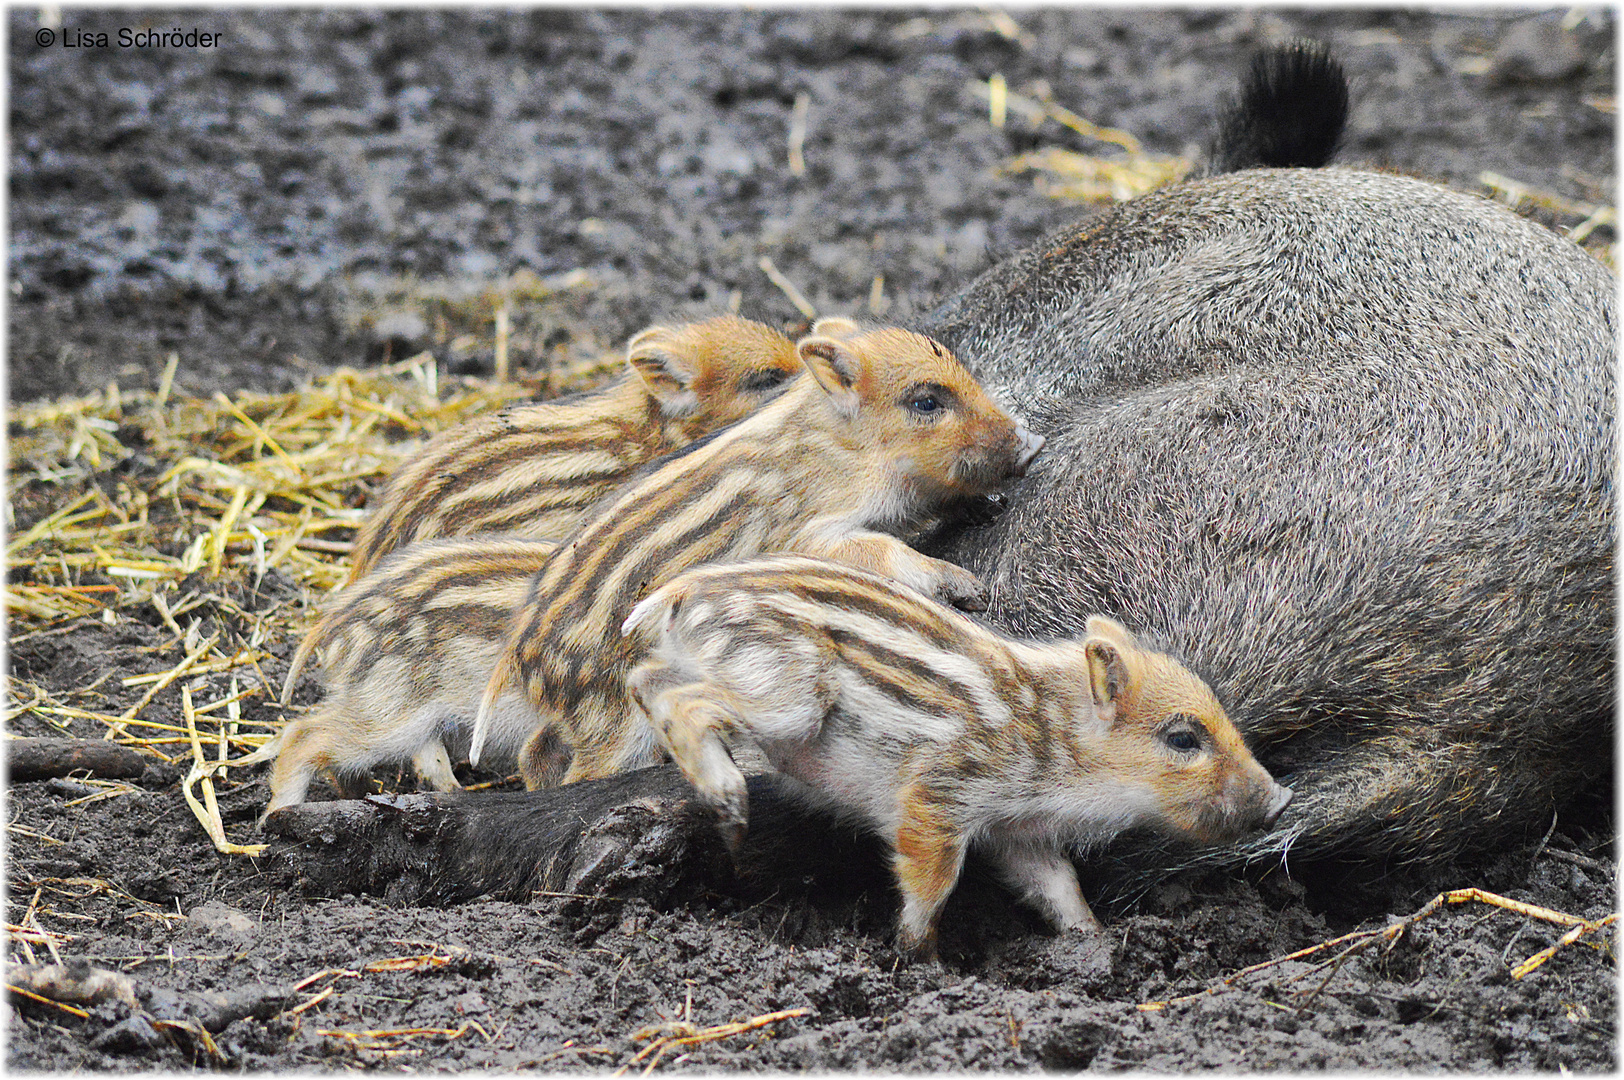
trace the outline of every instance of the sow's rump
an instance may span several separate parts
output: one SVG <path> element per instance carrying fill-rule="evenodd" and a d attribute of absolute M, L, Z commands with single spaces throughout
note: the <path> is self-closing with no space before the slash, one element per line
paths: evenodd
<path fill-rule="evenodd" d="M 1216 857 L 1266 860 L 1433 858 L 1543 830 L 1570 797 L 1610 781 L 1614 679 L 1614 276 L 1576 245 L 1487 201 L 1407 178 L 1340 169 L 1244 171 L 1176 186 L 1113 209 L 1000 264 L 927 316 L 921 329 L 948 345 L 1048 439 L 1048 449 L 994 524 L 943 538 L 930 552 L 971 569 L 991 587 L 989 618 L 1012 634 L 1067 634 L 1104 612 L 1183 660 L 1212 686 L 1264 766 L 1298 793 L 1276 829 Z M 1135 858 L 1167 866 L 1180 855 L 1153 851 Z"/>

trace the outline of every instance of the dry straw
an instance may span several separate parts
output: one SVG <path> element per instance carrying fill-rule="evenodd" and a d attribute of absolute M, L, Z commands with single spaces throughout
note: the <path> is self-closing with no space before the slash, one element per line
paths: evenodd
<path fill-rule="evenodd" d="M 796 1008 L 778 1011 L 742 1020 L 700 1028 L 692 1022 L 692 985 L 685 991 L 685 1002 L 678 1019 L 640 1029 L 632 1035 L 632 1041 L 649 1043 L 611 1075 L 622 1076 L 634 1065 L 647 1061 L 642 1070 L 643 1076 L 651 1073 L 668 1052 L 728 1038 L 774 1025 L 783 1021 L 808 1016 L 813 1011 L 807 1008 Z"/>
<path fill-rule="evenodd" d="M 188 396 L 175 391 L 176 357 L 171 356 L 155 391 L 129 391 L 112 384 L 102 392 L 15 407 L 10 418 L 6 609 L 13 649 L 36 637 L 70 635 L 92 624 L 140 621 L 170 633 L 168 644 L 133 650 L 151 657 L 151 670 L 107 675 L 89 685 L 68 689 L 11 679 L 6 724 L 28 715 L 67 735 L 104 737 L 164 761 L 190 761 L 184 795 L 220 851 L 252 854 L 262 845 L 239 846 L 226 839 L 215 795 L 234 758 L 266 743 L 282 724 L 280 716 L 245 719 L 243 702 L 277 698 L 264 664 L 274 656 L 270 648 L 298 638 L 312 618 L 312 603 L 344 580 L 346 556 L 367 495 L 427 438 L 467 419 L 537 393 L 535 383 L 443 378 L 432 355 L 364 371 L 343 367 L 292 393 Z M 563 373 L 564 390 L 599 380 L 613 362 L 593 360 Z M 89 798 L 111 798 L 134 789 L 128 785 L 98 784 Z"/>
<path fill-rule="evenodd" d="M 1100 152 L 1087 154 L 1050 146 L 1019 155 L 1004 164 L 1001 170 L 1006 175 L 1032 173 L 1036 190 L 1053 198 L 1093 203 L 1126 201 L 1183 178 L 1194 165 L 1188 158 L 1148 153 L 1132 133 L 1094 124 L 1054 101 L 1049 86 L 1040 80 L 1025 88 L 1025 93 L 1010 91 L 1002 75 L 994 75 L 986 82 L 971 82 L 969 91 L 988 102 L 989 120 L 996 127 L 1003 127 L 1012 113 L 1036 131 L 1051 121 L 1101 146 Z"/>

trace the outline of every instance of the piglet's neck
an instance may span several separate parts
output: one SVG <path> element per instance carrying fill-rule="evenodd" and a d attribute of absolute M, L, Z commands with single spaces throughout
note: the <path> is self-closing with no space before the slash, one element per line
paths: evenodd
<path fill-rule="evenodd" d="M 782 431 L 791 438 L 808 437 L 831 441 L 844 446 L 852 440 L 853 426 L 850 419 L 840 414 L 816 379 L 804 374 L 792 387 L 760 411 L 771 419 L 762 426 Z"/>
<path fill-rule="evenodd" d="M 738 436 L 759 445 L 762 458 L 783 461 L 792 475 L 804 475 L 808 483 L 849 493 L 851 500 L 865 499 L 871 492 L 888 501 L 904 488 L 888 447 L 880 446 L 862 429 L 861 422 L 842 415 L 812 378 L 804 377 L 795 386 L 735 428 Z"/>
<path fill-rule="evenodd" d="M 1088 666 L 1082 638 L 1046 642 L 1009 642 L 1008 647 L 1025 680 L 1036 692 L 1040 707 L 1055 717 L 1066 717 L 1084 732 L 1091 735 L 1098 726 L 1088 722 L 1096 718 L 1096 707 L 1088 677 Z"/>
<path fill-rule="evenodd" d="M 743 437 L 753 438 L 769 444 L 776 438 L 794 441 L 800 433 L 813 431 L 827 424 L 823 416 L 831 413 L 824 393 L 810 376 L 803 375 L 786 390 L 733 427 L 732 431 Z"/>

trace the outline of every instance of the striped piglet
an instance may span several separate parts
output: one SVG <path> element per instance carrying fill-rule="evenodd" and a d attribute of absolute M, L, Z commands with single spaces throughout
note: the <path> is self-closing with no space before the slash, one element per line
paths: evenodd
<path fill-rule="evenodd" d="M 1292 796 L 1256 761 L 1206 684 L 1173 658 L 1145 648 L 1117 622 L 1096 615 L 1079 638 L 1042 643 L 1008 639 L 919 593 L 873 574 L 818 559 L 781 557 L 691 569 L 637 604 L 621 627 L 631 648 L 645 658 L 630 673 L 627 684 L 655 739 L 718 814 L 735 849 L 748 821 L 744 778 L 730 756 L 727 744 L 746 739 L 813 798 L 864 822 L 894 847 L 894 870 L 903 898 L 898 943 L 918 956 L 934 955 L 937 917 L 972 845 L 985 853 L 1006 881 L 1056 925 L 1095 938 L 1102 935 L 1063 848 L 1103 843 L 1127 828 L 1147 826 L 1175 837 L 1207 843 L 1231 841 L 1254 829 L 1271 827 Z"/>

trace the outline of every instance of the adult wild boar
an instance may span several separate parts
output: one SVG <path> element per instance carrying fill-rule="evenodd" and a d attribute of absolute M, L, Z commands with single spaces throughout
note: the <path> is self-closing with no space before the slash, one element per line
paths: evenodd
<path fill-rule="evenodd" d="M 1568 799 L 1610 777 L 1614 686 L 1614 275 L 1572 242 L 1485 200 L 1398 175 L 1333 169 L 1250 169 L 1179 184 L 1110 210 L 996 266 L 927 316 L 921 329 L 948 345 L 1047 438 L 1047 451 L 995 523 L 946 538 L 930 552 L 965 566 L 990 585 L 989 619 L 1015 634 L 1074 634 L 1090 615 L 1106 614 L 1180 658 L 1208 682 L 1263 764 L 1298 794 L 1276 828 L 1237 849 L 1249 861 L 1350 856 L 1363 861 L 1439 857 L 1541 831 Z"/>

